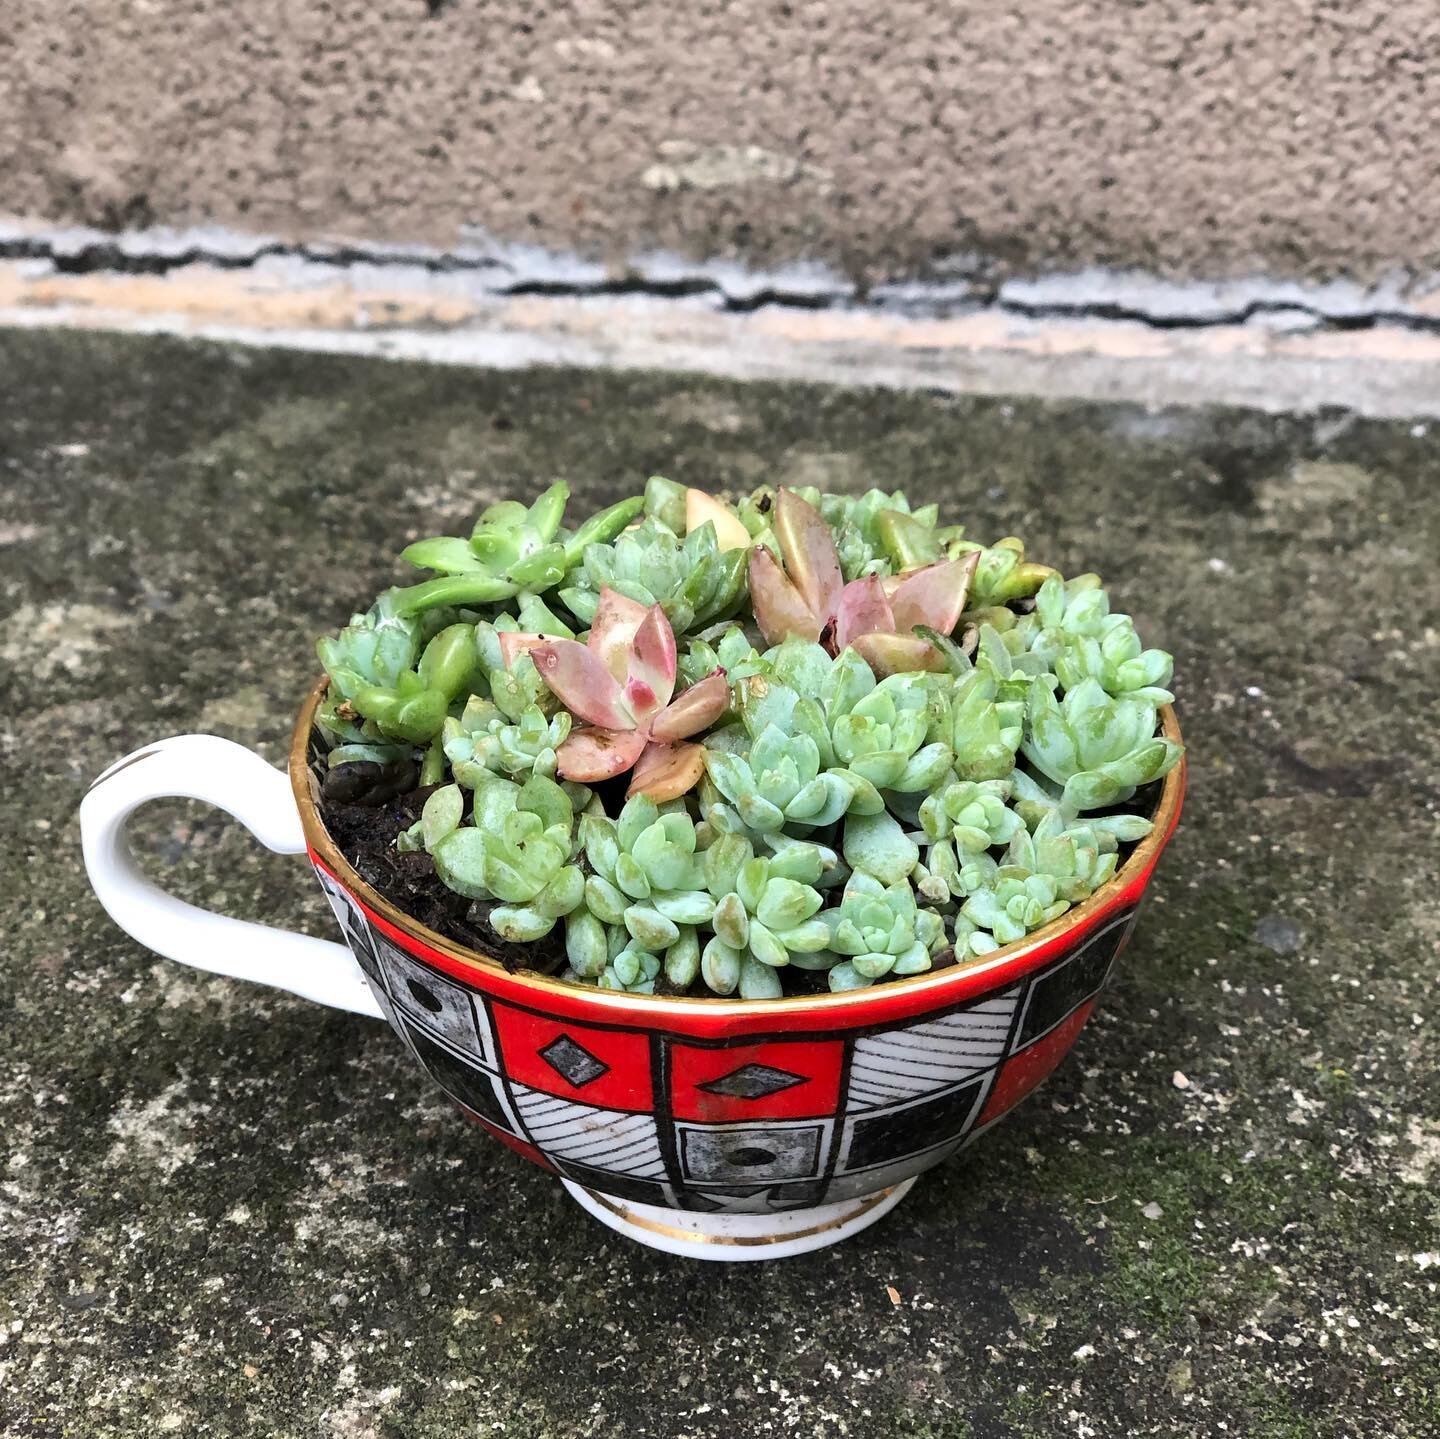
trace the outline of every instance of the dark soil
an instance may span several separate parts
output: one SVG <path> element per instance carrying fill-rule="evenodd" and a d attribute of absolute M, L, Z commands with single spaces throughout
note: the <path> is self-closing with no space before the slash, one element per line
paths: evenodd
<path fill-rule="evenodd" d="M 426 787 L 393 797 L 385 785 L 368 791 L 347 783 L 342 771 L 356 767 L 342 766 L 329 773 L 322 789 L 321 816 L 333 841 L 361 877 L 391 903 L 423 925 L 461 945 L 500 962 L 510 972 L 526 969 L 553 975 L 565 966 L 564 929 L 559 926 L 540 941 L 526 944 L 503 940 L 489 923 L 490 904 L 468 900 L 447 887 L 436 872 L 433 860 L 424 852 L 402 853 L 395 848 L 396 837 L 418 820 L 425 801 L 435 787 Z M 331 798 L 332 790 L 360 796 L 350 799 Z M 339 774 L 339 783 L 329 783 Z"/>

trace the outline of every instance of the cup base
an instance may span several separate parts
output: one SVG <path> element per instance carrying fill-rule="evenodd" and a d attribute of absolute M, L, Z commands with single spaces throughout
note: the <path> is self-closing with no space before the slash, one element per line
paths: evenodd
<path fill-rule="evenodd" d="M 651 1248 L 687 1257 L 720 1262 L 742 1262 L 784 1258 L 834 1245 L 880 1220 L 904 1198 L 916 1181 L 912 1177 L 877 1193 L 851 1200 L 773 1214 L 738 1214 L 683 1211 L 622 1200 L 562 1179 L 565 1188 L 579 1204 L 608 1227 Z"/>

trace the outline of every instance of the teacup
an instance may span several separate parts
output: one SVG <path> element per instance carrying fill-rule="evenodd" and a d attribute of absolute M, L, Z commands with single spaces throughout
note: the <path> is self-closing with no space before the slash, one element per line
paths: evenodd
<path fill-rule="evenodd" d="M 418 924 L 370 887 L 343 857 L 322 823 L 310 741 L 323 681 L 308 697 L 297 719 L 286 776 L 240 745 L 212 736 L 178 736 L 136 751 L 99 776 L 80 807 L 85 858 L 94 890 L 114 920 L 144 946 L 198 968 L 278 986 L 317 1002 L 386 1020 L 421 1066 L 472 1121 L 559 1179 L 584 1208 L 612 1228 L 659 1250 L 721 1261 L 781 1257 L 833 1244 L 872 1224 L 897 1204 L 920 1175 L 984 1134 L 1050 1074 L 1076 1041 L 1134 924 L 1137 907 L 1179 818 L 1185 781 L 1184 761 L 1164 780 L 1151 831 L 1101 890 L 1025 940 L 961 964 L 847 993 L 757 1001 L 655 997 L 598 989 L 504 967 Z M 307 855 L 341 926 L 346 945 L 238 920 L 187 905 L 154 887 L 133 865 L 123 831 L 131 812 L 148 800 L 169 795 L 206 800 L 228 810 L 273 851 Z M 1164 734 L 1180 740 L 1173 709 L 1165 707 Z"/>

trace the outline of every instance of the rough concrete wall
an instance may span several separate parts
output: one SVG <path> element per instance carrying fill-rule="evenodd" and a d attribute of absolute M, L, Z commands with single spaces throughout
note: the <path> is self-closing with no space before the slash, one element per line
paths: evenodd
<path fill-rule="evenodd" d="M 1440 265 L 1440 151 L 1430 142 L 1439 13 L 1431 0 L 1041 0 L 1007 8 L 975 0 L 812 0 L 689 5 L 581 0 L 536 5 L 509 0 L 247 0 L 7 0 L 0 26 L 0 207 L 100 225 L 223 223 L 292 237 L 325 234 L 451 244 L 471 225 L 505 238 L 617 257 L 651 245 L 760 262 L 819 256 L 862 278 L 921 273 L 946 257 L 980 251 L 1013 266 L 1135 265 L 1172 274 L 1211 275 L 1258 270 L 1309 277 Z"/>

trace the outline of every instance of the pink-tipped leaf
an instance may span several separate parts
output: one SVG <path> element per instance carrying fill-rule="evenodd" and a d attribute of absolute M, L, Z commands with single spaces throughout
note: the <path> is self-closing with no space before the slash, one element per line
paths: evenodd
<path fill-rule="evenodd" d="M 623 684 L 628 677 L 630 650 L 636 633 L 647 614 L 646 606 L 608 587 L 602 587 L 587 642 L 589 648 L 598 655 L 604 665 L 617 681 Z"/>
<path fill-rule="evenodd" d="M 667 705 L 673 695 L 677 664 L 676 644 L 672 628 L 660 605 L 656 604 L 647 611 L 632 640 L 626 688 L 627 697 L 633 695 L 632 710 L 642 720 Z"/>
<path fill-rule="evenodd" d="M 791 634 L 812 642 L 819 638 L 824 618 L 813 612 L 795 587 L 786 577 L 769 548 L 758 544 L 749 553 L 749 583 L 754 616 L 768 645 L 778 645 Z"/>
<path fill-rule="evenodd" d="M 599 658 L 586 646 L 571 640 L 553 639 L 530 649 L 531 657 L 546 684 L 566 708 L 576 717 L 590 724 L 616 730 L 635 729 L 635 714 L 625 705 L 620 686 Z"/>
<path fill-rule="evenodd" d="M 904 575 L 890 596 L 895 630 L 907 634 L 917 625 L 925 625 L 947 635 L 952 632 L 964 607 L 969 584 L 978 563 L 978 552 L 972 552 L 959 559 L 939 562 Z"/>
<path fill-rule="evenodd" d="M 728 707 L 730 700 L 729 686 L 723 670 L 717 669 L 684 691 L 651 721 L 649 732 L 653 740 L 665 742 L 680 740 L 702 732 L 717 721 Z"/>
<path fill-rule="evenodd" d="M 694 743 L 681 742 L 672 744 L 650 743 L 638 759 L 626 798 L 644 794 L 658 804 L 675 799 L 686 793 L 698 783 L 705 771 L 703 747 Z"/>
<path fill-rule="evenodd" d="M 562 778 L 583 783 L 594 783 L 619 776 L 632 768 L 645 750 L 647 743 L 645 736 L 637 730 L 613 730 L 591 727 L 573 730 L 556 751 L 556 770 Z"/>
<path fill-rule="evenodd" d="M 837 652 L 852 644 L 858 636 L 876 632 L 893 632 L 895 628 L 894 616 L 880 579 L 872 575 L 849 583 L 843 589 L 836 612 L 834 642 Z"/>

